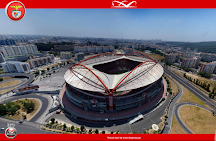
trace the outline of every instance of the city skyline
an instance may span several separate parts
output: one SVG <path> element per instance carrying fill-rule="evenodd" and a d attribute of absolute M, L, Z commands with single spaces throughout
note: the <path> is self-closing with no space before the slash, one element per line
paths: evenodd
<path fill-rule="evenodd" d="M 107 38 L 141 39 L 149 40 L 152 39 L 160 39 L 164 41 L 181 41 L 192 42 L 211 41 L 215 41 L 216 29 L 215 25 L 216 21 L 214 17 L 216 10 L 212 9 L 27 9 L 25 17 L 21 21 L 15 22 L 8 19 L 3 9 L 0 9 L 0 17 L 4 22 L 0 23 L 1 34 L 38 35 L 59 36 L 82 37 Z"/>

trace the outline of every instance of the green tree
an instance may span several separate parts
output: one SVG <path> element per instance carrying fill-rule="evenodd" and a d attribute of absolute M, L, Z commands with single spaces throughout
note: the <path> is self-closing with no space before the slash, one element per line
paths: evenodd
<path fill-rule="evenodd" d="M 74 130 L 74 126 L 72 124 L 71 128 L 72 132 Z"/>
<path fill-rule="evenodd" d="M 54 124 L 55 120 L 55 118 L 51 118 L 52 124 Z"/>
<path fill-rule="evenodd" d="M 26 102 L 25 102 L 23 106 L 24 106 L 24 108 L 27 112 L 28 113 L 32 112 L 35 108 L 35 104 L 31 101 L 30 103 Z"/>
<path fill-rule="evenodd" d="M 63 124 L 63 129 L 67 128 L 66 123 Z"/>
<path fill-rule="evenodd" d="M 89 129 L 89 133 L 93 132 L 92 131 L 92 129 Z"/>
<path fill-rule="evenodd" d="M 50 69 L 48 66 L 47 70 L 49 71 Z"/>
<path fill-rule="evenodd" d="M 0 104 L 0 116 L 3 116 L 7 114 L 7 108 L 4 104 Z"/>
<path fill-rule="evenodd" d="M 98 129 L 96 129 L 95 132 L 97 135 L 99 133 Z"/>
<path fill-rule="evenodd" d="M 81 128 L 80 128 L 82 132 L 84 131 L 85 127 L 84 125 L 81 125 Z"/>
<path fill-rule="evenodd" d="M 102 134 L 105 134 L 105 131 L 102 131 Z"/>
<path fill-rule="evenodd" d="M 45 70 L 41 70 L 42 74 L 46 73 L 45 72 Z"/>
<path fill-rule="evenodd" d="M 0 77 L 0 81 L 3 81 L 3 78 Z"/>
<path fill-rule="evenodd" d="M 7 102 L 6 105 L 9 110 L 14 104 L 14 102 Z"/>

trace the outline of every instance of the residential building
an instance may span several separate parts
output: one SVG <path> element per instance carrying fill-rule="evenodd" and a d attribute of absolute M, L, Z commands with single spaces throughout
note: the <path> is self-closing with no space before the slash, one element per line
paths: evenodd
<path fill-rule="evenodd" d="M 103 52 L 111 52 L 115 50 L 114 46 L 82 46 L 84 47 L 79 46 L 75 46 L 74 48 L 74 52 L 78 53 L 79 52 L 88 53 L 92 53 L 92 52 L 96 53 Z"/>
<path fill-rule="evenodd" d="M 53 55 L 47 55 L 49 54 L 45 55 L 44 57 L 35 56 L 31 56 L 28 58 L 31 58 L 27 61 L 30 67 L 32 68 L 44 65 L 50 63 L 52 63 L 54 59 Z"/>
<path fill-rule="evenodd" d="M 53 51 L 74 51 L 74 45 L 54 45 L 54 47 Z"/>
<path fill-rule="evenodd" d="M 185 58 L 183 59 L 181 64 L 182 68 L 187 68 L 185 67 L 190 68 L 198 68 L 200 60 L 201 60 L 201 57 L 195 57 L 191 58 Z"/>
<path fill-rule="evenodd" d="M 4 57 L 2 53 L 0 53 L 0 63 L 5 62 L 5 61 Z"/>
<path fill-rule="evenodd" d="M 133 52 L 133 49 L 131 48 L 127 48 L 125 47 L 124 49 L 125 55 Z"/>
<path fill-rule="evenodd" d="M 14 40 L 12 39 L 6 39 L 4 40 L 0 40 L 0 45 L 15 45 L 16 44 Z"/>
<path fill-rule="evenodd" d="M 2 63 L 1 64 L 4 70 L 4 72 L 9 73 L 29 73 L 31 71 L 30 68 L 29 64 L 25 62 L 11 61 L 7 61 Z"/>
<path fill-rule="evenodd" d="M 216 61 L 214 61 L 210 63 L 205 63 L 201 65 L 200 71 L 203 72 L 204 72 L 212 74 L 216 73 Z"/>
<path fill-rule="evenodd" d="M 179 58 L 179 54 L 175 54 L 171 53 L 172 54 L 166 54 L 165 58 L 165 62 L 166 61 L 170 63 L 178 63 Z"/>
<path fill-rule="evenodd" d="M 80 61 L 84 59 L 84 53 L 76 53 L 75 55 L 75 59 L 76 61 Z"/>
<path fill-rule="evenodd" d="M 71 59 L 72 57 L 72 56 L 71 52 L 60 52 L 60 58 L 63 59 Z"/>
<path fill-rule="evenodd" d="M 35 54 L 38 53 L 38 50 L 36 45 L 23 45 L 17 46 L 11 45 L 13 46 L 2 46 L 0 47 L 0 51 L 3 55 L 5 57 L 20 56 L 31 54 Z"/>
<path fill-rule="evenodd" d="M 202 60 L 207 61 L 216 61 L 216 54 L 206 53 L 200 53 L 200 58 L 201 56 Z"/>

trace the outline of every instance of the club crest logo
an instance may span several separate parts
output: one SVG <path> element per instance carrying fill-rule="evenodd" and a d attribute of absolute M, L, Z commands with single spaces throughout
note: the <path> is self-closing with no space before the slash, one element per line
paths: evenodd
<path fill-rule="evenodd" d="M 14 129 L 15 125 L 16 124 L 10 123 L 9 122 L 8 127 L 5 131 L 5 136 L 10 139 L 12 139 L 16 137 L 17 133 L 16 129 L 15 128 Z"/>
<path fill-rule="evenodd" d="M 114 0 L 113 2 L 112 0 L 112 6 L 110 7 L 115 8 L 137 8 L 136 4 L 138 3 L 135 1 L 128 2 L 127 0 L 119 1 Z"/>
<path fill-rule="evenodd" d="M 5 12 L 9 19 L 16 21 L 20 20 L 24 17 L 25 13 L 25 7 L 21 2 L 17 1 L 13 1 L 9 3 L 8 4 L 5 9 Z"/>

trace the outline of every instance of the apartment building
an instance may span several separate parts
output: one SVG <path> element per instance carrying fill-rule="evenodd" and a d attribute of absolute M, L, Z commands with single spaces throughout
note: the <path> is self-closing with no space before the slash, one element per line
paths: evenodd
<path fill-rule="evenodd" d="M 30 67 L 32 68 L 44 65 L 50 63 L 52 63 L 54 59 L 54 56 L 52 55 L 46 55 L 43 57 L 36 56 L 32 56 L 28 57 L 31 58 L 27 61 Z"/>
<path fill-rule="evenodd" d="M 0 63 L 5 62 L 5 60 L 2 53 L 0 53 Z"/>
<path fill-rule="evenodd" d="M 14 46 L 1 46 L 0 49 L 0 53 L 2 53 L 4 57 L 20 56 L 25 55 L 31 54 L 35 54 L 38 53 L 38 50 L 36 45 L 24 45 L 16 46 L 12 45 Z"/>
<path fill-rule="evenodd" d="M 200 71 L 203 72 L 204 72 L 212 74 L 216 73 L 216 61 L 214 61 L 210 63 L 205 63 L 201 65 Z"/>
<path fill-rule="evenodd" d="M 71 52 L 60 52 L 60 58 L 63 59 L 71 59 L 72 57 L 72 56 Z"/>
<path fill-rule="evenodd" d="M 191 58 L 185 58 L 183 59 L 181 64 L 182 68 L 187 68 L 185 67 L 190 68 L 198 68 L 200 60 L 201 60 L 201 57 L 195 57 Z"/>
<path fill-rule="evenodd" d="M 8 61 L 1 63 L 2 67 L 4 70 L 4 72 L 9 73 L 29 73 L 31 71 L 30 68 L 29 64 L 25 62 L 11 61 Z"/>
<path fill-rule="evenodd" d="M 79 46 L 75 46 L 74 48 L 74 52 L 78 52 L 76 53 L 81 52 L 86 53 L 90 53 L 95 52 L 93 53 L 104 52 L 110 52 L 114 51 L 115 47 L 114 49 L 114 46 L 82 46 L 84 47 Z"/>
<path fill-rule="evenodd" d="M 179 54 L 175 54 L 171 53 L 172 54 L 166 54 L 165 58 L 165 62 L 166 61 L 170 63 L 178 63 L 179 58 Z"/>
<path fill-rule="evenodd" d="M 216 61 L 216 54 L 206 53 L 200 53 L 200 57 L 205 61 Z"/>
<path fill-rule="evenodd" d="M 124 49 L 125 55 L 133 52 L 133 49 L 131 48 L 127 48 L 125 47 Z"/>

